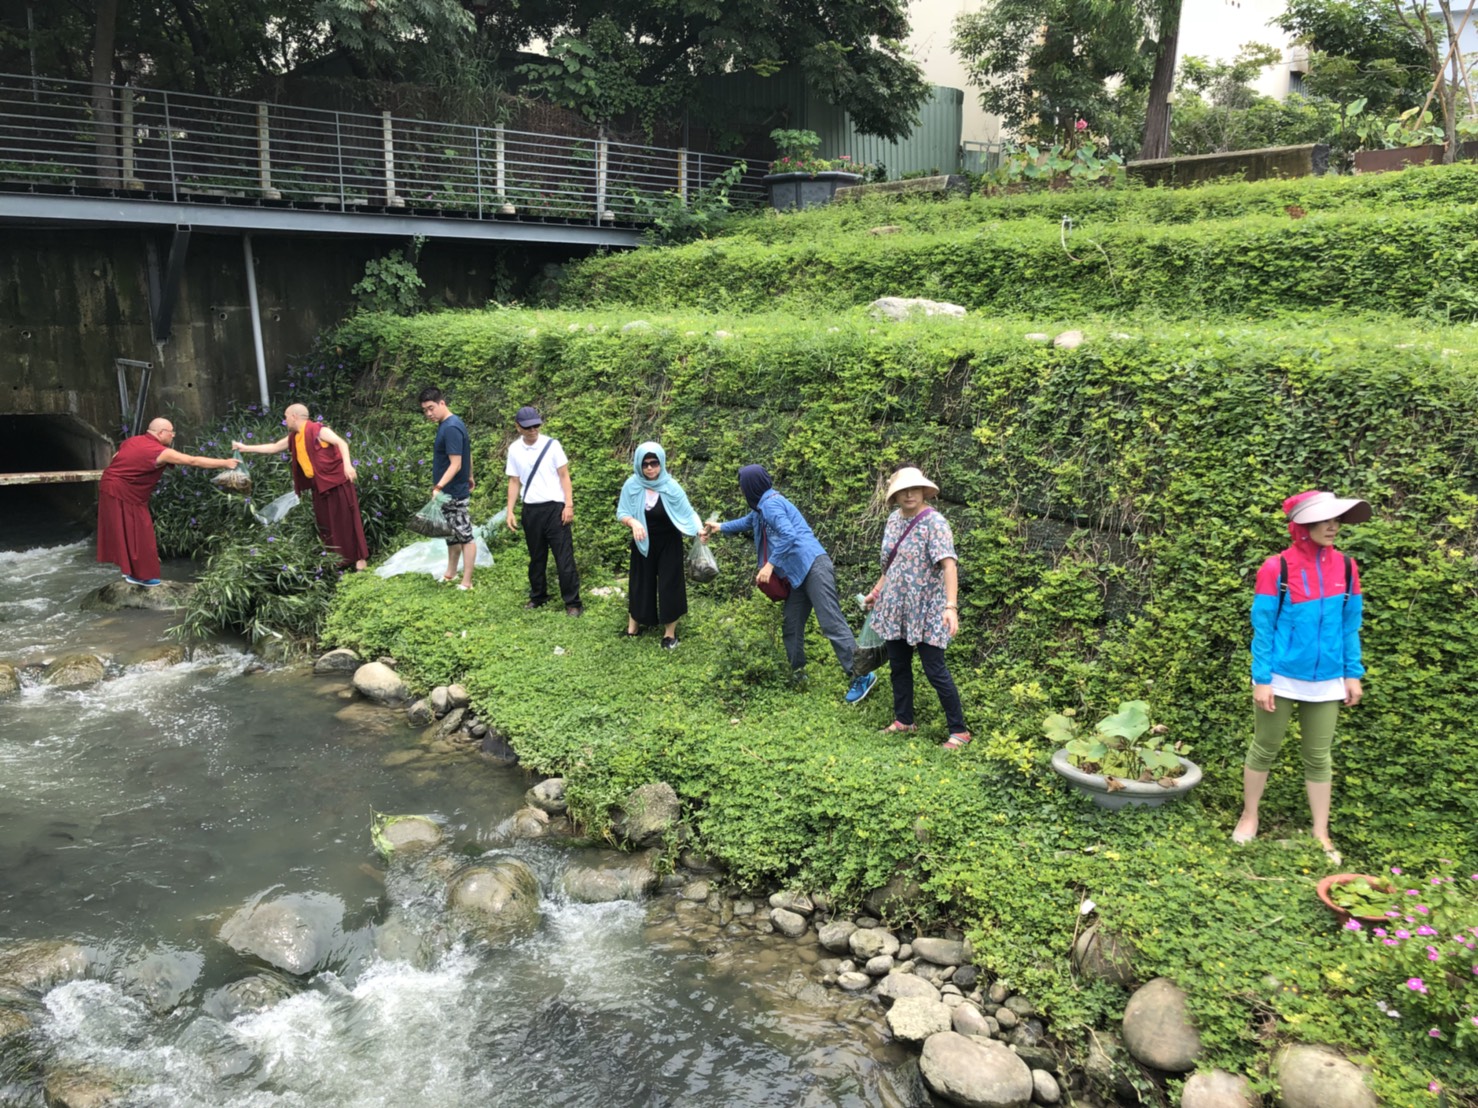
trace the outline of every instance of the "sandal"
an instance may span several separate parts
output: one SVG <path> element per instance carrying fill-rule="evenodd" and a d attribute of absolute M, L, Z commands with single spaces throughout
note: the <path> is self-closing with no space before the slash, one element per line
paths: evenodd
<path fill-rule="evenodd" d="M 1326 838 L 1316 838 L 1316 842 L 1323 851 L 1326 857 L 1330 863 L 1336 866 L 1342 865 L 1343 861 L 1341 853 L 1334 845 L 1331 839 Z"/>
<path fill-rule="evenodd" d="M 944 749 L 951 750 L 958 750 L 969 744 L 972 740 L 972 735 L 968 732 L 961 732 L 959 733 L 952 733 L 949 737 L 942 745 Z"/>
<path fill-rule="evenodd" d="M 881 731 L 885 734 L 904 733 L 909 733 L 917 731 L 917 726 L 913 724 L 904 724 L 896 720 Z"/>
<path fill-rule="evenodd" d="M 447 574 L 438 575 L 438 583 L 443 584 L 449 584 L 458 579 L 456 574 L 449 575 Z"/>
<path fill-rule="evenodd" d="M 474 590 L 474 585 L 465 584 L 459 582 L 456 587 L 460 591 L 465 591 L 469 592 Z"/>

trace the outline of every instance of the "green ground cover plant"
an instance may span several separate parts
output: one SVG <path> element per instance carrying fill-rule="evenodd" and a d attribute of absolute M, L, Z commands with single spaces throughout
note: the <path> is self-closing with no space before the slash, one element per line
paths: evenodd
<path fill-rule="evenodd" d="M 347 578 L 335 598 L 327 639 L 398 658 L 419 686 L 461 677 L 485 717 L 509 734 L 528 765 L 568 776 L 576 814 L 597 828 L 625 790 L 659 777 L 678 789 L 703 840 L 745 880 L 827 888 L 849 903 L 903 866 L 917 875 L 929 900 L 917 908 L 969 926 L 989 967 L 1037 996 L 1062 1031 L 1100 1025 L 1123 1008 L 1119 989 L 1074 980 L 1065 959 L 1084 898 L 1141 952 L 1140 974 L 1168 973 L 1189 990 L 1211 1062 L 1256 1071 L 1277 1038 L 1331 1042 L 1368 1061 L 1388 1103 L 1421 1103 L 1432 1081 L 1460 1096 L 1478 1094 L 1478 1072 L 1456 1038 L 1472 986 L 1415 1008 L 1390 948 L 1339 928 L 1312 893 L 1327 864 L 1299 829 L 1305 817 L 1293 743 L 1272 777 L 1263 838 L 1245 851 L 1230 847 L 1248 731 L 1248 604 L 1256 566 L 1287 543 L 1278 504 L 1290 492 L 1318 485 L 1369 498 L 1377 514 L 1340 544 L 1360 560 L 1366 600 L 1367 700 L 1341 720 L 1333 826 L 1351 869 L 1440 875 L 1445 858 L 1474 873 L 1478 791 L 1464 765 L 1478 653 L 1478 390 L 1471 368 L 1478 341 L 1471 328 L 1295 317 L 1253 325 L 1081 320 L 1089 341 L 1064 351 L 1023 338 L 1057 320 L 935 320 L 882 326 L 855 310 L 826 318 L 646 315 L 647 326 L 623 332 L 633 313 L 500 311 L 419 317 L 357 316 L 335 335 L 385 397 L 452 382 L 453 408 L 469 420 L 483 473 L 502 456 L 512 411 L 536 402 L 571 456 L 577 511 L 576 548 L 590 584 L 609 579 L 626 557 L 612 505 L 636 442 L 657 437 L 700 514 L 738 515 L 737 465 L 762 461 L 813 522 L 848 593 L 875 578 L 883 477 L 900 462 L 919 463 L 939 484 L 961 557 L 962 633 L 950 656 L 978 740 L 954 760 L 935 747 L 944 726 L 926 694 L 916 740 L 885 740 L 886 693 L 847 713 L 827 647 L 812 637 L 816 688 L 794 693 L 782 682 L 777 610 L 746 585 L 751 555 L 743 541 L 717 542 L 720 579 L 699 588 L 674 655 L 615 639 L 621 601 L 596 601 L 579 624 L 522 612 L 522 548 L 511 544 L 473 598 L 453 597 L 422 580 Z M 1191 799 L 1163 810 L 1106 815 L 1072 797 L 1047 770 L 1042 718 L 1067 707 L 1096 720 L 1125 700 L 1145 700 L 1171 740 L 1191 743 L 1207 778 Z"/>
<path fill-rule="evenodd" d="M 925 297 L 1001 314 L 1152 313 L 1167 318 L 1265 317 L 1293 311 L 1424 313 L 1443 319 L 1478 319 L 1478 205 L 1470 203 L 1411 210 L 1378 206 L 1349 206 L 1296 219 L 1285 213 L 1185 224 L 1118 222 L 1065 233 L 1059 224 L 1020 220 L 955 230 L 882 235 L 827 233 L 822 223 L 815 238 L 768 245 L 744 238 L 589 259 L 571 269 L 560 302 L 569 306 L 632 305 L 654 310 L 775 311 L 820 315 L 886 296 Z"/>

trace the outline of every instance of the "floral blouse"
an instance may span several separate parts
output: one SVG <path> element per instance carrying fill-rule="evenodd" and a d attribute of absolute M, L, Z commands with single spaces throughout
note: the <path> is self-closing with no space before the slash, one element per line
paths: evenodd
<path fill-rule="evenodd" d="M 950 525 L 938 511 L 930 510 L 928 515 L 909 532 L 887 572 L 882 592 L 873 609 L 872 627 L 884 640 L 902 640 L 914 645 L 925 643 L 943 649 L 951 639 L 943 621 L 946 599 L 942 561 L 956 557 Z M 896 509 L 889 517 L 885 526 L 879 560 L 884 562 L 910 523 Z"/>

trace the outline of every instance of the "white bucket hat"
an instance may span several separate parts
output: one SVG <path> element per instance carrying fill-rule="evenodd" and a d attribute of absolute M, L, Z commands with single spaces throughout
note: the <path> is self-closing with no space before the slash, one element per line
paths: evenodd
<path fill-rule="evenodd" d="M 904 467 L 897 471 L 890 480 L 885 497 L 886 502 L 891 504 L 896 494 L 901 491 L 912 488 L 923 488 L 926 500 L 939 496 L 939 487 L 927 479 L 917 467 Z"/>
<path fill-rule="evenodd" d="M 1319 491 L 1298 502 L 1288 514 L 1290 522 L 1305 525 L 1336 519 L 1342 522 L 1355 524 L 1369 521 L 1372 515 L 1371 507 L 1365 500 L 1356 498 L 1340 498 L 1329 492 Z"/>

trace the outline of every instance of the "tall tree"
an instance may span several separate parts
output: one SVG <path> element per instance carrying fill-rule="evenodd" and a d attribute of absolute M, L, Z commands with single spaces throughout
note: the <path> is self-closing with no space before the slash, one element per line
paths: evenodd
<path fill-rule="evenodd" d="M 1162 0 L 1156 12 L 1154 68 L 1149 86 L 1144 129 L 1139 157 L 1143 159 L 1165 158 L 1170 152 L 1171 115 L 1173 110 L 1171 95 L 1174 85 L 1182 0 Z"/>
<path fill-rule="evenodd" d="M 99 180 L 104 184 L 117 183 L 119 177 L 116 128 L 112 86 L 112 79 L 119 0 L 98 0 L 94 32 L 91 64 L 93 120 L 96 131 L 95 148 Z"/>
<path fill-rule="evenodd" d="M 1286 10 L 1272 22 L 1310 51 L 1310 69 L 1304 84 L 1310 96 L 1327 97 L 1343 105 L 1363 98 L 1366 112 L 1378 114 L 1419 106 L 1431 82 L 1430 64 L 1420 35 L 1401 21 L 1401 12 L 1388 0 L 1288 0 Z"/>

